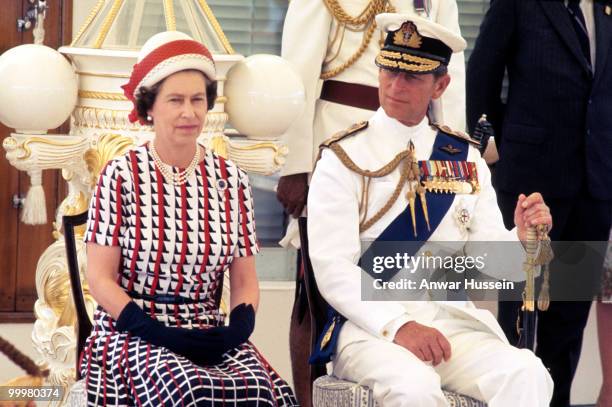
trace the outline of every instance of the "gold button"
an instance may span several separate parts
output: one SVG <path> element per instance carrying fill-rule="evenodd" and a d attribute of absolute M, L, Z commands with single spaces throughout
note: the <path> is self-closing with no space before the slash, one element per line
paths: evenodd
<path fill-rule="evenodd" d="M 389 332 L 386 330 L 383 331 L 383 336 L 385 336 L 385 337 L 389 335 Z"/>
<path fill-rule="evenodd" d="M 431 257 L 433 255 L 431 251 L 428 250 L 423 253 L 426 257 Z"/>

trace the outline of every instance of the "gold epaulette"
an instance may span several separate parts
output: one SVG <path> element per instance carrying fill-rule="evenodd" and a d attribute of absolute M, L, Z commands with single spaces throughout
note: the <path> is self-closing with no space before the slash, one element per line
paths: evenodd
<path fill-rule="evenodd" d="M 434 124 L 431 125 L 436 128 L 440 131 L 444 133 L 457 138 L 468 142 L 472 144 L 477 147 L 481 146 L 480 142 L 470 137 L 467 133 L 460 131 L 456 131 L 445 125 Z"/>
<path fill-rule="evenodd" d="M 355 135 L 357 133 L 367 128 L 369 124 L 368 121 L 361 121 L 363 122 L 356 123 L 352 125 L 346 129 L 338 132 L 320 144 L 319 148 L 326 148 L 335 143 L 340 141 L 349 136 Z"/>
<path fill-rule="evenodd" d="M 399 152 L 391 161 L 380 168 L 373 170 L 360 168 L 351 158 L 338 142 L 349 136 L 354 135 L 368 127 L 368 121 L 357 123 L 338 133 L 321 144 L 319 148 L 318 162 L 324 149 L 329 148 L 337 157 L 342 164 L 349 170 L 361 176 L 362 183 L 361 198 L 359 204 L 359 209 L 360 219 L 359 228 L 360 232 L 367 230 L 385 214 L 397 200 L 403 187 L 407 182 L 410 171 L 403 171 L 400 177 L 393 193 L 386 204 L 373 216 L 368 219 L 367 212 L 368 194 L 370 183 L 372 178 L 381 178 L 386 176 L 397 169 L 402 162 L 413 157 L 414 151 L 409 149 Z M 403 167 L 410 169 L 410 164 Z"/>

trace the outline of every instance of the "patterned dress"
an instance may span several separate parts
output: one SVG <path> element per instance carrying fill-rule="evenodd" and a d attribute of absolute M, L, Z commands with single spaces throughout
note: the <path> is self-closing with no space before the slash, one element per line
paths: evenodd
<path fill-rule="evenodd" d="M 223 275 L 235 257 L 250 256 L 259 251 L 256 240 L 251 192 L 246 174 L 229 161 L 207 151 L 201 163 L 183 186 L 168 184 L 155 165 L 146 145 L 142 145 L 109 162 L 101 174 L 91 202 L 87 227 L 86 241 L 108 246 L 118 246 L 121 250 L 121 262 L 118 275 L 118 283 L 146 313 L 170 327 L 204 328 L 223 324 L 225 316 L 219 309 Z M 291 390 L 251 343 L 246 343 L 225 353 L 221 365 L 201 367 L 163 347 L 154 346 L 136 336 L 116 330 L 114 319 L 99 306 L 94 317 L 94 327 L 81 356 L 80 366 L 86 382 L 89 405 L 174 406 L 240 405 L 245 406 L 266 405 L 277 406 L 298 405 Z"/>

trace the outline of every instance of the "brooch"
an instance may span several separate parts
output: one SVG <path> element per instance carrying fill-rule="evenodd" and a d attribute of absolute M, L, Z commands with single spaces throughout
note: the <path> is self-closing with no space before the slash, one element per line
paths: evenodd
<path fill-rule="evenodd" d="M 220 192 L 224 192 L 227 188 L 228 186 L 228 182 L 224 179 L 218 179 L 216 182 L 216 189 Z"/>

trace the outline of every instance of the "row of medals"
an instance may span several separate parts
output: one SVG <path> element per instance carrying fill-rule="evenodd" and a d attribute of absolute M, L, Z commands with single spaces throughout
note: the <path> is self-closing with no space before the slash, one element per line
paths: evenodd
<path fill-rule="evenodd" d="M 473 194 L 479 193 L 480 189 L 475 167 L 471 174 L 457 174 L 451 167 L 447 166 L 445 162 L 433 160 L 428 162 L 436 169 L 436 175 L 423 174 L 416 159 L 414 145 L 411 140 L 409 144 L 409 161 L 404 171 L 407 171 L 407 178 L 408 192 L 405 194 L 409 204 L 411 214 L 414 236 L 417 237 L 416 224 L 416 215 L 415 210 L 416 196 L 418 195 L 423 209 L 423 213 L 427 226 L 428 231 L 431 231 L 426 199 L 426 193 Z"/>

